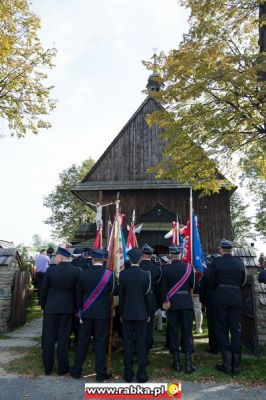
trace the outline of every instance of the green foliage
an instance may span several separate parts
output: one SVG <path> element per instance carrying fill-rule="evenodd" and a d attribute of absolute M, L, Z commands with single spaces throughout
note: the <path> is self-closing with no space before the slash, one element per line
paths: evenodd
<path fill-rule="evenodd" d="M 20 270 L 23 271 L 32 271 L 32 264 L 28 261 L 29 257 L 28 255 L 28 251 L 27 247 L 23 245 L 21 245 L 17 246 L 17 247 L 22 263 L 22 265 L 20 265 Z"/>
<path fill-rule="evenodd" d="M 195 189 L 201 189 L 206 193 L 217 192 L 226 181 L 216 170 L 226 171 L 231 179 L 239 169 L 245 171 L 246 162 L 256 159 L 258 176 L 262 179 L 266 179 L 266 161 L 265 157 L 266 147 L 266 106 L 265 102 L 266 82 L 262 78 L 262 72 L 266 71 L 266 53 L 259 53 L 258 40 L 259 25 L 264 28 L 264 15 L 259 19 L 259 5 L 263 2 L 256 0 L 180 0 L 179 3 L 191 10 L 189 32 L 184 37 L 178 48 L 173 50 L 168 54 L 161 53 L 156 59 L 156 68 L 165 89 L 153 94 L 164 106 L 166 110 L 151 114 L 148 119 L 149 124 L 157 123 L 163 130 L 162 139 L 166 141 L 165 159 L 153 170 L 159 178 L 173 178 L 184 184 L 191 183 Z M 144 63 L 150 69 L 154 69 L 153 61 Z"/>
<path fill-rule="evenodd" d="M 241 247 L 250 244 L 250 240 L 255 240 L 255 235 L 253 231 L 253 224 L 251 218 L 247 216 L 247 212 L 248 206 L 243 200 L 243 199 L 239 193 L 235 192 L 231 197 L 230 201 L 231 215 L 233 239 L 235 247 Z"/>
<path fill-rule="evenodd" d="M 59 184 L 55 187 L 54 191 L 44 198 L 44 206 L 51 209 L 52 214 L 45 222 L 53 227 L 53 237 L 59 239 L 69 240 L 71 239 L 78 225 L 85 220 L 94 220 L 95 213 L 87 207 L 76 197 L 71 193 L 71 189 L 79 182 L 80 182 L 92 167 L 95 162 L 90 158 L 78 166 L 74 164 L 59 174 Z"/>
<path fill-rule="evenodd" d="M 39 251 L 42 249 L 46 249 L 46 250 L 50 247 L 54 248 L 55 249 L 58 245 L 57 243 L 50 241 L 42 240 L 41 236 L 38 234 L 34 234 L 32 237 L 32 239 L 34 250 Z"/>
<path fill-rule="evenodd" d="M 29 304 L 27 310 L 27 322 L 29 322 L 35 319 L 41 318 L 43 314 L 40 306 L 38 300 L 37 292 L 35 290 L 31 289 L 29 293 Z"/>
<path fill-rule="evenodd" d="M 41 236 L 38 234 L 34 234 L 32 238 L 33 244 L 34 247 L 38 247 L 38 249 L 40 245 L 41 247 L 42 241 Z"/>
<path fill-rule="evenodd" d="M 255 158 L 245 162 L 245 173 L 242 177 L 243 181 L 247 182 L 247 186 L 252 197 L 254 203 L 256 207 L 256 211 L 255 218 L 256 218 L 255 227 L 257 231 L 260 235 L 263 240 L 266 241 L 266 184 L 265 180 L 260 175 L 260 165 L 266 153 L 263 153 L 260 158 Z"/>
<path fill-rule="evenodd" d="M 7 122 L 12 135 L 19 137 L 25 136 L 28 131 L 37 134 L 40 128 L 50 128 L 50 123 L 43 119 L 49 112 L 55 108 L 55 101 L 50 98 L 51 86 L 45 85 L 45 81 L 47 77 L 46 70 L 53 67 L 52 62 L 56 52 L 55 49 L 43 49 L 38 36 L 38 32 L 40 28 L 40 19 L 30 11 L 28 0 L 1 0 L 0 5 L 0 117 Z"/>

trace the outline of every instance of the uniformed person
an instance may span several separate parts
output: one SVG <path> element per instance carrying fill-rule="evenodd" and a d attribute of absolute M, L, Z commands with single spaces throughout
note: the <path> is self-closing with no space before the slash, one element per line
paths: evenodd
<path fill-rule="evenodd" d="M 266 262 L 264 262 L 265 264 L 265 269 L 263 269 L 263 270 L 259 272 L 258 277 L 258 279 L 259 283 L 263 283 L 266 284 Z"/>
<path fill-rule="evenodd" d="M 142 270 L 150 272 L 151 278 L 151 287 L 150 291 L 151 303 L 151 311 L 150 320 L 147 325 L 147 331 L 146 350 L 147 356 L 153 344 L 153 332 L 154 316 L 156 311 L 159 307 L 159 282 L 162 275 L 162 271 L 160 266 L 151 261 L 151 258 L 154 251 L 155 250 L 148 245 L 146 243 L 143 247 L 143 253 L 141 263 L 140 261 L 139 266 Z"/>
<path fill-rule="evenodd" d="M 136 348 L 138 364 L 137 381 L 141 383 L 146 382 L 148 379 L 146 368 L 147 363 L 146 348 L 146 341 L 147 323 L 150 319 L 151 311 L 150 298 L 149 293 L 151 285 L 151 280 L 150 273 L 139 268 L 139 262 L 143 253 L 141 249 L 133 248 L 127 253 L 131 264 L 128 268 L 120 273 L 119 282 L 119 303 L 123 334 L 124 356 L 124 378 L 126 382 L 132 382 L 134 375 L 132 366 L 134 343 L 134 336 L 136 341 Z"/>
<path fill-rule="evenodd" d="M 96 380 L 100 382 L 112 377 L 107 373 L 106 360 L 108 333 L 110 314 L 111 296 L 115 287 L 115 276 L 113 272 L 105 268 L 104 265 L 108 254 L 106 250 L 96 249 L 91 249 L 93 267 L 82 271 L 79 278 L 77 289 L 77 302 L 80 312 L 80 317 L 82 322 L 80 326 L 77 349 L 74 366 L 71 370 L 71 376 L 75 378 L 80 378 L 82 373 L 82 366 L 86 358 L 91 337 L 94 336 L 95 360 Z"/>
<path fill-rule="evenodd" d="M 179 326 L 181 329 L 181 334 L 184 340 L 182 346 L 185 353 L 185 373 L 192 373 L 195 369 L 192 363 L 193 343 L 192 333 L 193 315 L 193 303 L 191 295 L 191 290 L 194 286 L 195 279 L 193 267 L 190 264 L 181 262 L 180 260 L 182 248 L 177 246 L 169 246 L 169 257 L 171 262 L 163 267 L 162 271 L 161 288 L 164 301 L 163 308 L 167 310 L 169 350 L 173 358 L 173 369 L 180 373 L 181 369 L 179 354 L 180 343 L 179 338 Z"/>
<path fill-rule="evenodd" d="M 76 248 L 78 249 L 74 249 L 73 253 L 75 256 L 72 262 L 73 264 L 74 265 L 78 267 L 82 270 L 86 269 L 91 268 L 92 264 L 91 251 L 91 249 L 87 248 L 83 249 Z"/>
<path fill-rule="evenodd" d="M 239 259 L 232 256 L 232 243 L 224 238 L 220 244 L 220 253 L 222 257 L 216 258 L 213 262 L 211 273 L 211 284 L 214 291 L 214 301 L 216 308 L 216 315 L 217 337 L 222 359 L 222 364 L 215 367 L 224 373 L 236 375 L 240 372 L 241 354 L 241 325 L 242 297 L 241 286 L 244 285 L 246 278 L 246 270 L 243 262 Z M 231 339 L 229 341 L 229 333 Z"/>
<path fill-rule="evenodd" d="M 200 282 L 200 286 L 199 290 L 200 296 L 200 301 L 206 308 L 207 323 L 208 327 L 209 347 L 208 352 L 212 354 L 218 354 L 218 345 L 216 327 L 216 309 L 214 301 L 214 292 L 211 286 L 211 280 L 210 282 L 211 274 L 211 269 L 213 265 L 213 261 L 218 255 L 213 255 L 208 259 L 207 257 L 207 266 L 204 270 L 203 276 Z"/>
<path fill-rule="evenodd" d="M 56 265 L 52 265 L 47 269 L 42 286 L 40 299 L 42 309 L 44 310 L 43 319 L 42 352 L 42 356 L 45 374 L 50 375 L 52 371 L 54 362 L 54 353 L 55 343 L 57 342 L 58 375 L 63 375 L 69 372 L 68 345 L 69 335 L 72 317 L 75 307 L 75 289 L 79 277 L 80 271 L 68 261 L 71 256 L 70 252 L 66 249 L 59 247 L 55 259 Z"/>

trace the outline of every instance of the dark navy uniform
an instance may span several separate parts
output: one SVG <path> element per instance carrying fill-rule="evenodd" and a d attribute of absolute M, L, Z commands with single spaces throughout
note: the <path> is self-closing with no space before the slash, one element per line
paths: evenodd
<path fill-rule="evenodd" d="M 82 269 L 80 270 L 85 270 L 91 268 L 92 264 L 92 262 L 90 258 L 86 258 L 82 256 L 80 256 L 73 259 L 72 264 L 80 268 Z"/>
<path fill-rule="evenodd" d="M 151 314 L 151 309 L 149 293 L 151 284 L 150 274 L 147 272 L 140 269 L 138 265 L 132 265 L 120 273 L 119 284 L 119 305 L 122 322 L 124 349 L 124 378 L 127 382 L 131 382 L 134 375 L 132 367 L 134 340 L 134 334 L 136 341 L 136 347 L 138 363 L 138 367 L 137 378 L 138 382 L 144 382 L 148 379 L 146 371 L 147 358 L 146 353 L 146 341 L 147 321 Z"/>
<path fill-rule="evenodd" d="M 222 371 L 228 373 L 234 372 L 238 373 L 240 365 L 241 343 L 241 324 L 242 298 L 241 285 L 245 284 L 246 276 L 246 270 L 242 261 L 230 254 L 225 254 L 214 260 L 211 272 L 211 285 L 214 290 L 214 302 L 216 309 L 217 338 L 223 361 L 223 365 L 216 367 Z M 231 242 L 223 240 L 220 247 L 229 250 L 232 248 Z M 234 371 L 234 359 L 237 359 L 236 371 Z M 231 339 L 231 344 L 229 341 L 229 332 Z"/>
<path fill-rule="evenodd" d="M 106 367 L 106 358 L 109 322 L 110 317 L 111 295 L 113 292 L 115 285 L 115 277 L 112 271 L 112 275 L 107 284 L 96 300 L 82 315 L 83 323 L 80 325 L 75 365 L 70 374 L 75 378 L 80 378 L 82 371 L 82 366 L 87 356 L 90 339 L 94 335 L 95 357 L 95 368 L 97 376 L 96 380 L 102 380 L 108 377 Z M 101 280 L 106 270 L 106 268 L 102 265 L 93 264 L 92 268 L 82 271 L 79 278 L 77 289 L 77 303 L 80 309 L 97 286 Z"/>
<path fill-rule="evenodd" d="M 258 277 L 258 279 L 259 283 L 263 283 L 266 284 L 266 269 L 263 269 L 265 270 L 259 272 Z"/>
<path fill-rule="evenodd" d="M 68 342 L 70 329 L 71 325 L 72 315 L 75 309 L 75 288 L 81 271 L 68 262 L 62 262 L 57 265 L 50 266 L 47 270 L 43 283 L 41 293 L 41 305 L 44 312 L 43 320 L 42 355 L 45 373 L 51 374 L 54 362 L 54 352 L 55 342 L 57 342 L 58 375 L 63 375 L 69 371 L 68 348 Z"/>
<path fill-rule="evenodd" d="M 153 344 L 153 330 L 154 316 L 156 311 L 159 307 L 159 289 L 158 285 L 162 275 L 161 267 L 155 264 L 149 259 L 140 261 L 139 267 L 144 271 L 148 271 L 151 276 L 151 287 L 150 294 L 151 310 L 150 321 L 147 325 L 147 341 L 146 343 L 147 351 L 147 355 Z"/>
<path fill-rule="evenodd" d="M 209 348 L 208 352 L 214 354 L 218 354 L 218 345 L 216 329 L 216 309 L 214 301 L 214 292 L 211 286 L 211 280 L 210 282 L 211 274 L 211 270 L 212 264 L 208 263 L 206 268 L 204 269 L 204 273 L 202 278 L 200 282 L 199 295 L 200 293 L 200 301 L 206 308 L 207 322 L 208 326 Z"/>
<path fill-rule="evenodd" d="M 179 290 L 170 298 L 170 307 L 167 311 L 169 347 L 169 350 L 173 357 L 173 366 L 178 372 L 181 369 L 179 359 L 179 349 L 180 345 L 178 328 L 181 327 L 181 332 L 183 339 L 184 337 L 183 349 L 185 353 L 186 363 L 186 372 L 193 372 L 192 363 L 193 341 L 192 334 L 193 314 L 193 303 L 191 295 L 191 289 L 193 289 L 195 280 L 194 271 L 192 267 L 189 277 Z M 167 293 L 178 283 L 185 274 L 187 269 L 187 263 L 184 263 L 178 260 L 174 260 L 173 262 L 164 266 L 162 271 L 161 288 L 163 297 L 165 302 L 167 297 Z"/>

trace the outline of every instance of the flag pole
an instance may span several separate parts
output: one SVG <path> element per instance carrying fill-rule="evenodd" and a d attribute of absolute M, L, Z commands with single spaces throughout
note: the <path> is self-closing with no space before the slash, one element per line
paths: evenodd
<path fill-rule="evenodd" d="M 119 232 L 119 222 L 120 206 L 119 193 L 117 196 L 117 200 L 115 201 L 116 207 L 115 219 L 114 224 L 114 245 L 112 257 L 113 257 L 112 264 L 112 269 L 115 274 L 118 268 L 117 263 L 117 250 L 118 252 L 117 244 Z M 112 355 L 113 333 L 113 322 L 114 304 L 114 300 L 112 295 L 111 300 L 111 305 L 109 329 L 108 353 L 107 366 L 109 373 L 111 373 L 112 367 Z"/>
<path fill-rule="evenodd" d="M 189 203 L 190 207 L 190 242 L 191 260 L 191 264 L 193 267 L 193 195 L 192 186 L 190 186 L 190 199 Z"/>

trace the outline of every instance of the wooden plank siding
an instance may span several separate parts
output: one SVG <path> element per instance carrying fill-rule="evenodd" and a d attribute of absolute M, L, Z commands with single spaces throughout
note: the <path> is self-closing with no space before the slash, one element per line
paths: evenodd
<path fill-rule="evenodd" d="M 149 127 L 146 122 L 146 116 L 152 112 L 157 111 L 161 108 L 156 101 L 149 97 L 143 103 L 140 109 L 134 115 L 129 122 L 111 144 L 86 177 L 82 182 L 93 181 L 125 181 L 154 180 L 154 175 L 147 173 L 147 169 L 157 164 L 161 161 L 164 147 L 164 142 L 158 136 L 158 126 Z"/>
<path fill-rule="evenodd" d="M 202 242 L 205 251 L 210 252 L 217 252 L 217 246 L 222 238 L 232 239 L 232 234 L 230 214 L 230 194 L 227 190 L 223 190 L 218 194 L 213 195 L 204 198 L 200 198 L 198 192 L 193 192 L 193 206 L 198 217 L 199 229 Z M 160 202 L 171 211 L 180 215 L 184 225 L 186 224 L 189 214 L 189 189 L 157 189 L 152 190 L 130 190 L 120 191 L 121 212 L 126 215 L 126 223 L 130 223 L 131 216 L 134 209 L 136 210 L 136 222 L 141 224 L 140 216 L 154 207 L 157 202 Z M 107 190 L 103 192 L 103 203 L 113 202 L 116 197 L 116 191 Z M 104 208 L 104 214 L 103 218 L 105 227 L 107 227 L 107 221 L 110 214 L 113 221 L 115 210 L 112 206 L 105 210 Z M 157 233 L 158 243 L 151 243 L 151 245 L 160 244 L 161 233 Z M 169 231 L 171 226 L 171 221 L 169 221 Z"/>
<path fill-rule="evenodd" d="M 133 210 L 136 209 L 137 223 L 141 222 L 139 219 L 141 215 L 154 207 L 156 203 L 160 202 L 171 211 L 180 215 L 184 224 L 186 224 L 189 212 L 189 188 L 184 188 L 173 181 L 158 180 L 147 170 L 161 161 L 165 144 L 159 136 L 160 131 L 157 126 L 148 126 L 146 122 L 147 115 L 155 111 L 161 110 L 162 106 L 154 99 L 148 96 L 128 122 L 106 150 L 80 184 L 73 188 L 73 193 L 84 201 L 91 199 L 97 193 L 101 192 L 100 202 L 105 203 L 116 200 L 117 191 L 120 190 L 121 210 L 125 215 L 129 224 Z M 194 192 L 194 208 L 198 216 L 200 233 L 205 251 L 210 252 L 217 252 L 217 245 L 222 238 L 232 239 L 232 235 L 229 202 L 231 192 L 222 189 L 219 194 L 215 194 L 201 199 L 198 193 Z M 109 214 L 113 220 L 115 207 L 103 208 L 103 219 L 106 228 Z M 152 232 L 151 237 L 153 241 L 157 239 L 159 243 L 150 243 L 151 245 L 160 244 L 161 232 Z M 172 184 L 167 186 L 167 182 Z"/>

